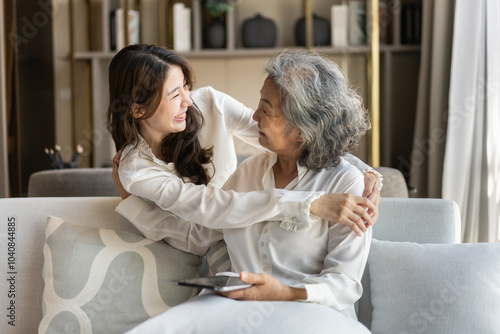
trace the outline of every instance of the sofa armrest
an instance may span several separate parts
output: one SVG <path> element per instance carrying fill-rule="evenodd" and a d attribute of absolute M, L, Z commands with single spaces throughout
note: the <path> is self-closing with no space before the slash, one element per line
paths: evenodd
<path fill-rule="evenodd" d="M 28 197 L 76 197 L 99 196 L 120 196 L 111 176 L 112 168 L 70 168 L 68 169 L 58 169 L 41 171 L 33 173 L 30 177 L 28 187 Z"/>
<path fill-rule="evenodd" d="M 441 199 L 403 198 L 382 198 L 379 208 L 379 219 L 373 227 L 373 239 L 392 241 L 403 241 L 421 243 L 448 244 L 460 243 L 461 227 L 461 220 L 458 205 L 453 201 Z M 371 298 L 370 279 L 368 269 L 370 262 L 368 262 L 362 280 L 363 290 L 363 294 L 357 305 L 358 320 L 370 329 L 372 312 Z"/>

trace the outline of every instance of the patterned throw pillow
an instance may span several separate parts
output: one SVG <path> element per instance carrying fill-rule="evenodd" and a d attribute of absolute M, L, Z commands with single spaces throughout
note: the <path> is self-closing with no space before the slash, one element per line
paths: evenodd
<path fill-rule="evenodd" d="M 231 271 L 231 265 L 226 243 L 223 239 L 211 245 L 207 253 L 206 258 L 207 263 L 208 267 L 208 276 L 213 276 L 217 274 L 215 273 L 226 272 Z"/>
<path fill-rule="evenodd" d="M 43 273 L 45 284 L 43 296 L 43 318 L 39 327 L 39 332 L 78 333 L 122 333 L 144 321 L 166 310 L 191 298 L 196 294 L 196 290 L 171 284 L 172 280 L 192 277 L 196 276 L 201 262 L 197 256 L 174 249 L 162 241 L 156 242 L 132 233 L 74 225 L 56 217 L 48 217 L 44 250 L 44 264 Z"/>

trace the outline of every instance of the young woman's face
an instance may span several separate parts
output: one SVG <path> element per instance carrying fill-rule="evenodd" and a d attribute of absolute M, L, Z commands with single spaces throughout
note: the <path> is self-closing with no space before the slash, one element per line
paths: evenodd
<path fill-rule="evenodd" d="M 252 118 L 258 123 L 259 130 L 259 141 L 262 146 L 280 155 L 297 158 L 300 156 L 299 149 L 301 139 L 300 132 L 297 128 L 290 130 L 282 111 L 281 106 L 281 101 L 279 92 L 273 81 L 267 77 L 261 90 L 261 97 L 258 107 Z"/>
<path fill-rule="evenodd" d="M 169 134 L 183 131 L 186 126 L 186 112 L 188 107 L 192 105 L 192 101 L 190 97 L 190 91 L 187 85 L 182 71 L 179 66 L 172 66 L 167 74 L 167 78 L 164 84 L 162 99 L 155 113 L 149 118 L 140 121 L 140 126 L 141 134 L 145 137 L 158 139 L 160 140 Z"/>

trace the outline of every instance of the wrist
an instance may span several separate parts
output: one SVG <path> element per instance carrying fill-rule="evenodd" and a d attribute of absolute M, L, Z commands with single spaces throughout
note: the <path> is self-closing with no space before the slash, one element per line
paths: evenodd
<path fill-rule="evenodd" d="M 317 213 L 318 206 L 317 201 L 318 203 L 319 199 L 315 199 L 317 200 L 312 201 L 310 205 L 309 211 L 312 215 L 313 214 L 317 215 L 318 211 Z"/>
<path fill-rule="evenodd" d="M 305 288 L 300 288 L 288 287 L 289 291 L 288 296 L 289 294 L 289 301 L 303 300 L 307 300 L 307 292 Z"/>

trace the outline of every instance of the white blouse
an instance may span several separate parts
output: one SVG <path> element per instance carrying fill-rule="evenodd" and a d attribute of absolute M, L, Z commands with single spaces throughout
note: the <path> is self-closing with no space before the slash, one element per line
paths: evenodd
<path fill-rule="evenodd" d="M 247 143 L 258 146 L 257 125 L 252 119 L 253 111 L 226 94 L 217 91 L 210 87 L 205 87 L 191 92 L 192 99 L 203 113 L 206 125 L 199 131 L 200 141 L 204 147 L 214 146 L 213 162 L 215 167 L 215 174 L 207 188 L 182 182 L 172 164 L 168 164 L 156 158 L 145 141 L 141 139 L 137 147 L 129 145 L 123 153 L 119 171 L 120 179 L 126 190 L 133 194 L 119 204 L 116 211 L 133 223 L 145 236 L 153 240 L 164 240 L 176 248 L 199 255 L 204 255 L 212 243 L 223 238 L 218 229 L 225 227 L 220 222 L 228 222 L 249 224 L 262 221 L 279 215 L 292 224 L 300 220 L 314 221 L 314 217 L 309 217 L 309 204 L 324 192 L 287 192 L 283 190 L 268 190 L 264 192 L 247 194 L 243 196 L 234 192 L 221 192 L 217 190 L 236 169 L 237 161 L 233 137 L 237 137 Z M 350 154 L 347 159 L 361 171 L 374 170 Z M 185 221 L 207 222 L 213 230 Z M 158 204 L 169 211 L 164 210 L 154 204 Z M 245 202 L 245 206 L 234 205 Z"/>
<path fill-rule="evenodd" d="M 222 184 L 236 168 L 236 156 L 232 136 L 240 135 L 245 139 L 251 128 L 255 137 L 257 133 L 252 117 L 252 111 L 227 95 L 217 92 L 211 88 L 206 88 L 193 93 L 193 99 L 203 113 L 206 123 L 200 134 L 200 141 L 205 148 L 214 145 L 214 156 L 213 161 L 217 173 L 208 187 L 189 183 L 188 179 L 182 180 L 175 169 L 173 163 L 167 163 L 155 157 L 145 140 L 141 137 L 138 144 L 129 144 L 123 151 L 118 172 L 123 187 L 130 193 L 153 202 L 161 208 L 170 212 L 185 220 L 216 229 L 230 226 L 242 227 L 280 215 L 288 224 L 289 228 L 299 229 L 308 227 L 316 218 L 310 216 L 309 207 L 312 202 L 325 193 L 321 192 L 294 192 L 277 189 L 270 189 L 249 193 L 240 193 L 230 190 L 223 191 L 219 188 Z M 209 170 L 213 167 L 209 164 L 205 166 Z"/>
<path fill-rule="evenodd" d="M 370 227 L 360 238 L 347 226 L 322 220 L 311 225 L 310 229 L 300 232 L 295 232 L 281 228 L 284 221 L 271 219 L 267 221 L 242 228 L 223 229 L 224 239 L 227 245 L 234 272 L 246 271 L 257 273 L 266 273 L 276 278 L 285 285 L 305 288 L 307 292 L 307 301 L 327 305 L 355 318 L 354 303 L 361 297 L 362 291 L 361 280 L 369 251 L 372 232 Z M 364 177 L 360 171 L 342 159 L 338 166 L 315 172 L 298 165 L 299 175 L 285 188 L 289 190 L 314 191 L 320 190 L 330 193 L 349 193 L 360 196 L 364 189 Z M 277 159 L 276 154 L 268 152 L 246 159 L 225 184 L 224 188 L 245 192 L 273 188 L 275 184 L 272 168 Z"/>

